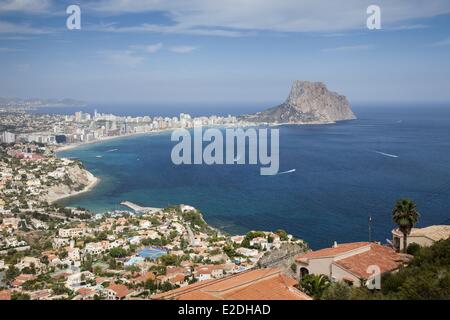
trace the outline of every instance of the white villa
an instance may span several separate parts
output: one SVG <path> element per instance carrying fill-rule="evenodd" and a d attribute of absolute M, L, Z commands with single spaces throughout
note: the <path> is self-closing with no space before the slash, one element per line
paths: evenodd
<path fill-rule="evenodd" d="M 413 228 L 407 238 L 407 246 L 412 243 L 418 244 L 421 246 L 428 246 L 432 245 L 436 241 L 448 239 L 450 236 L 450 225 L 434 225 L 429 227 L 421 228 Z M 403 234 L 397 229 L 392 230 L 393 240 L 393 246 L 399 251 L 403 251 Z"/>

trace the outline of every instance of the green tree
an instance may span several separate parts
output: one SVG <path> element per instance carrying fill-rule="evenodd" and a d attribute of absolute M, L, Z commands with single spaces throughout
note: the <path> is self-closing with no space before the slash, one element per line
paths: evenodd
<path fill-rule="evenodd" d="M 299 284 L 303 291 L 314 298 L 315 299 L 320 300 L 324 292 L 330 285 L 330 281 L 328 277 L 324 275 L 318 275 L 310 274 L 303 277 Z"/>
<path fill-rule="evenodd" d="M 410 234 L 411 230 L 418 221 L 420 215 L 416 208 L 416 204 L 412 201 L 408 199 L 402 199 L 398 200 L 392 212 L 393 222 L 397 224 L 400 231 L 403 235 L 403 250 L 406 254 L 407 246 L 407 236 Z"/>
<path fill-rule="evenodd" d="M 31 299 L 30 295 L 24 293 L 18 292 L 13 292 L 11 295 L 11 300 L 29 300 Z"/>
<path fill-rule="evenodd" d="M 415 256 L 420 252 L 421 246 L 419 244 L 415 243 L 412 243 L 408 245 L 407 249 L 407 253 L 411 255 Z"/>
<path fill-rule="evenodd" d="M 117 248 L 112 248 L 109 253 L 111 257 L 116 258 L 122 258 L 126 256 L 127 255 L 127 251 L 124 248 L 120 247 L 115 247 Z"/>
<path fill-rule="evenodd" d="M 323 300 L 349 300 L 351 296 L 352 290 L 349 285 L 348 285 L 344 282 L 334 282 L 327 288 L 324 291 L 321 298 Z"/>
<path fill-rule="evenodd" d="M 278 235 L 279 236 L 281 241 L 287 241 L 288 239 L 288 235 L 286 231 L 282 229 L 279 229 L 274 232 L 274 233 Z"/>
<path fill-rule="evenodd" d="M 296 274 L 297 272 L 297 264 L 296 263 L 292 263 L 291 266 L 291 268 L 292 272 Z"/>
<path fill-rule="evenodd" d="M 7 281 L 11 281 L 15 279 L 20 273 L 19 269 L 14 266 L 10 266 L 6 272 L 5 274 L 5 278 Z"/>
<path fill-rule="evenodd" d="M 428 247 L 421 247 L 420 249 L 406 267 L 400 269 L 398 272 L 389 274 L 382 278 L 381 282 L 382 286 L 381 290 L 384 298 L 391 299 L 424 300 L 428 299 L 437 300 L 450 300 L 450 237 L 449 239 L 439 241 Z"/>
<path fill-rule="evenodd" d="M 145 289 L 151 291 L 149 292 L 153 293 L 155 292 L 157 288 L 156 284 L 152 279 L 151 281 L 150 279 L 145 282 L 144 287 Z"/>

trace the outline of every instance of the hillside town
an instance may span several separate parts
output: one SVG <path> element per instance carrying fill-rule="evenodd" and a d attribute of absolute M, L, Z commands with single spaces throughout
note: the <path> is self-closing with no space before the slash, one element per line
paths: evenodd
<path fill-rule="evenodd" d="M 135 214 L 127 211 L 106 213 L 102 215 L 70 217 L 56 213 L 51 215 L 35 212 L 28 214 L 21 210 L 17 214 L 4 209 L 1 220 L 0 276 L 1 286 L 0 297 L 6 299 L 105 299 L 110 300 L 151 298 L 168 291 L 195 283 L 205 282 L 247 272 L 261 267 L 258 263 L 262 257 L 279 250 L 287 245 L 296 247 L 298 253 L 308 249 L 304 243 L 281 230 L 273 232 L 253 232 L 240 236 L 227 236 L 207 225 L 198 210 L 188 205 L 179 205 L 158 210 L 150 209 Z"/>

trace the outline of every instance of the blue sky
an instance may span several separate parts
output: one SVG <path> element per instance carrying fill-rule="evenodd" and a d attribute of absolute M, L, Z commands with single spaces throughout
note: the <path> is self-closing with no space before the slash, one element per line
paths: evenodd
<path fill-rule="evenodd" d="M 348 96 L 352 103 L 403 102 L 450 102 L 450 1 L 446 0 L 344 0 L 327 1 L 319 0 L 133 0 L 64 1 L 48 0 L 0 0 L 0 96 L 74 98 L 92 102 L 100 101 L 160 103 L 189 103 L 232 102 L 273 104 L 284 100 L 289 92 L 291 82 L 296 79 L 322 81 L 332 90 Z M 77 3 L 81 8 L 82 30 L 66 30 L 66 6 Z M 366 9 L 372 3 L 381 7 L 382 30 L 366 29 Z"/>

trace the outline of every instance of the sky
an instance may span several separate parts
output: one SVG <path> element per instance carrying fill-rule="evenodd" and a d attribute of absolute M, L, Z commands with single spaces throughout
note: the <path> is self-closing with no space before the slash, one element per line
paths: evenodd
<path fill-rule="evenodd" d="M 222 0 L 95 0 L 88 1 L 54 0 L 0 0 L 0 96 L 7 97 L 75 98 L 90 102 L 183 103 L 262 103 L 268 105 L 285 101 L 293 80 L 323 81 L 330 90 L 347 96 L 351 103 L 409 102 L 450 103 L 450 1 L 446 0 Z M 73 3 L 81 7 L 81 30 L 68 30 L 66 8 Z M 367 6 L 377 4 L 381 10 L 381 30 L 369 30 L 366 25 Z"/>

